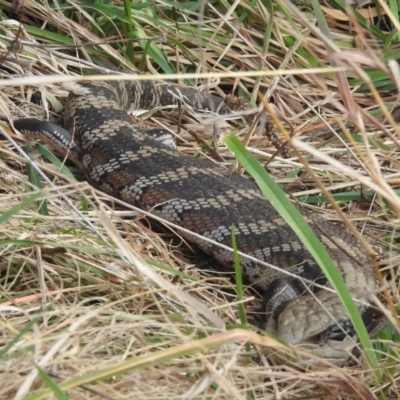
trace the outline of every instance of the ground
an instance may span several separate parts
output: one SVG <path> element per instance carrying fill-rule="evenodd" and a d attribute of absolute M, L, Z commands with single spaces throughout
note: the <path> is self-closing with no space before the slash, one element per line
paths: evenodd
<path fill-rule="evenodd" d="M 166 127 L 177 135 L 178 150 L 237 169 L 234 157 L 220 139 L 232 130 L 288 194 L 306 209 L 344 225 L 322 190 L 328 191 L 374 253 L 387 293 L 375 293 L 391 321 L 396 325 L 398 245 L 399 132 L 397 118 L 399 75 L 399 24 L 397 8 L 393 3 L 353 5 L 360 12 L 355 15 L 338 2 L 328 4 L 275 2 L 141 3 L 109 1 L 77 2 L 11 2 L 0 0 L 0 57 L 1 61 L 0 128 L 5 139 L 0 141 L 0 172 L 2 200 L 0 204 L 1 297 L 0 304 L 2 330 L 0 398 L 34 399 L 49 398 L 164 399 L 168 398 L 277 399 L 398 398 L 398 338 L 390 335 L 380 342 L 375 372 L 364 356 L 353 366 L 304 371 L 269 364 L 265 349 L 281 345 L 240 321 L 245 309 L 250 323 L 257 321 L 258 294 L 248 289 L 242 301 L 230 276 L 197 266 L 190 248 L 168 233 L 149 229 L 148 216 L 91 188 L 76 168 L 50 155 L 44 147 L 28 145 L 26 139 L 12 132 L 5 120 L 29 115 L 58 122 L 67 93 L 63 78 L 117 71 L 172 75 L 181 84 L 238 95 L 251 102 L 263 105 L 276 137 L 285 142 L 291 135 L 297 139 L 297 154 L 289 143 L 290 159 L 255 126 L 252 130 L 245 121 L 216 121 L 194 113 L 147 113 L 141 123 Z M 32 156 L 43 175 L 26 168 L 26 153 Z M 304 145 L 311 145 L 312 153 L 305 151 Z M 306 159 L 312 173 L 303 167 Z"/>

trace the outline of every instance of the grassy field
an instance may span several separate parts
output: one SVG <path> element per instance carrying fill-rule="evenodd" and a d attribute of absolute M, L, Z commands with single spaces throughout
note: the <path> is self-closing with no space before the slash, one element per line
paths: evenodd
<path fill-rule="evenodd" d="M 130 0 L 54 1 L 0 1 L 0 132 L 6 139 L 0 141 L 0 310 L 1 332 L 0 355 L 0 399 L 177 399 L 399 399 L 400 336 L 392 326 L 400 327 L 396 311 L 399 295 L 398 289 L 400 194 L 400 100 L 400 39 L 399 2 L 392 0 L 350 6 L 338 0 L 323 4 L 314 0 L 294 4 L 288 0 L 181 2 L 134 2 Z M 74 166 L 12 132 L 5 120 L 29 116 L 59 122 L 67 91 L 64 82 L 90 74 L 118 72 L 146 74 L 222 94 L 235 94 L 264 109 L 259 124 L 272 124 L 269 136 L 241 121 L 212 120 L 200 114 L 161 110 L 141 114 L 142 124 L 167 128 L 176 135 L 179 151 L 241 170 L 223 138 L 233 131 L 290 197 L 303 204 L 303 208 L 356 231 L 372 258 L 371 266 L 382 281 L 382 292 L 376 293 L 377 307 L 392 323 L 372 341 L 376 352 L 362 351 L 358 361 L 341 369 L 333 366 L 307 371 L 269 364 L 265 350 L 283 345 L 256 330 L 260 301 L 254 292 L 232 282 L 230 275 L 200 267 L 190 245 L 168 232 L 150 230 L 148 215 L 93 189 Z M 26 166 L 31 156 L 36 166 Z"/>

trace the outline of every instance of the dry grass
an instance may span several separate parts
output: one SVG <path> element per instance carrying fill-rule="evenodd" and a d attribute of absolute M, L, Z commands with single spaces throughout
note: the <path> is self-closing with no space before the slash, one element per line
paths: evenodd
<path fill-rule="evenodd" d="M 148 229 L 147 216 L 92 189 L 86 182 L 77 182 L 33 151 L 35 163 L 49 180 L 41 179 L 43 189 L 37 189 L 26 173 L 24 156 L 7 140 L 0 141 L 1 219 L 0 232 L 1 303 L 0 398 L 143 399 L 190 398 L 280 399 L 399 398 L 397 338 L 389 337 L 381 351 L 392 353 L 394 360 L 380 359 L 381 379 L 377 379 L 363 359 L 356 366 L 304 372 L 268 365 L 264 348 L 280 344 L 239 324 L 236 288 L 224 274 L 196 269 L 190 262 L 190 251 L 167 234 L 157 234 Z M 287 131 L 298 139 L 298 148 L 311 145 L 315 156 L 308 162 L 319 183 L 312 179 L 297 156 L 285 160 L 256 128 L 247 141 L 250 149 L 291 196 L 304 202 L 304 206 L 334 221 L 342 220 L 322 195 L 321 185 L 332 195 L 372 249 L 378 253 L 382 270 L 389 279 L 390 299 L 397 306 L 398 226 L 399 210 L 399 131 L 388 110 L 398 107 L 399 71 L 387 60 L 399 55 L 399 39 L 388 39 L 388 25 L 399 35 L 398 21 L 383 8 L 377 32 L 365 29 L 337 5 L 322 7 L 333 40 L 326 39 L 308 21 L 315 19 L 311 7 L 295 8 L 285 3 L 275 3 L 273 16 L 261 2 L 243 3 L 229 9 L 224 2 L 204 4 L 154 4 L 142 9 L 142 3 L 133 4 L 133 19 L 121 4 L 73 2 L 17 2 L 25 5 L 14 15 L 9 2 L 0 0 L 0 50 L 3 55 L 0 106 L 2 116 L 34 116 L 56 120 L 67 92 L 61 83 L 39 81 L 38 77 L 59 74 L 74 76 L 122 69 L 127 72 L 177 73 L 179 83 L 227 89 L 254 101 L 262 94 L 262 102 L 271 106 L 278 117 L 275 128 L 284 138 Z M 178 136 L 180 150 L 199 157 L 222 158 L 227 166 L 234 163 L 233 157 L 216 138 L 230 125 L 221 121 L 217 131 L 202 115 L 149 114 L 146 124 L 163 124 Z M 321 127 L 351 120 L 354 125 L 342 134 Z M 0 122 L 0 128 L 23 149 L 27 140 L 13 134 L 5 122 Z M 311 69 L 330 65 L 344 67 L 347 74 L 315 72 Z M 251 321 L 258 304 L 250 291 L 244 302 Z M 215 72 L 213 79 L 187 79 L 186 73 Z M 368 5 L 360 10 L 366 18 L 377 12 L 377 6 Z M 136 36 L 158 37 L 154 41 L 122 42 Z M 248 126 L 233 127 L 242 139 L 248 134 Z M 33 83 L 22 86 L 16 78 L 29 75 Z M 37 206 L 39 198 L 45 199 L 45 208 Z M 11 41 L 18 35 L 23 48 Z M 21 18 L 25 28 L 19 29 L 16 19 Z M 261 71 L 260 76 L 251 76 L 252 71 Z M 249 73 L 238 78 L 234 72 Z M 367 83 L 373 78 L 377 89 Z M 326 159 L 328 154 L 340 163 Z M 388 315 L 396 323 L 395 313 Z"/>

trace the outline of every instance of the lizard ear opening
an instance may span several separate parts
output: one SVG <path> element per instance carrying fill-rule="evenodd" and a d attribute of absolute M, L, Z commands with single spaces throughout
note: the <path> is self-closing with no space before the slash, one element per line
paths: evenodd
<path fill-rule="evenodd" d="M 350 336 L 354 336 L 355 332 L 353 326 L 349 319 L 344 321 L 339 321 L 339 323 L 332 326 L 331 328 L 317 334 L 310 338 L 309 341 L 317 345 L 323 345 L 327 340 L 336 341 L 343 341 Z"/>
<path fill-rule="evenodd" d="M 337 324 L 332 327 L 328 332 L 327 330 L 327 339 L 330 340 L 339 341 L 343 341 L 349 336 L 354 336 L 355 332 L 353 326 L 350 321 L 351 320 L 347 320 L 345 321 L 341 321 Z"/>

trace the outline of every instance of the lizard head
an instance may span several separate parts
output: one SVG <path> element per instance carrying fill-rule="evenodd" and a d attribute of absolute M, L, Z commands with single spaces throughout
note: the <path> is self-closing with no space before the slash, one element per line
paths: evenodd
<path fill-rule="evenodd" d="M 275 352 L 269 356 L 275 364 L 291 364 L 303 369 L 328 363 L 338 366 L 342 366 L 348 362 L 357 344 L 353 326 L 336 294 L 331 292 L 319 293 L 318 300 L 312 295 L 304 295 L 288 301 L 268 318 L 266 331 L 281 339 L 295 350 L 281 351 Z"/>

